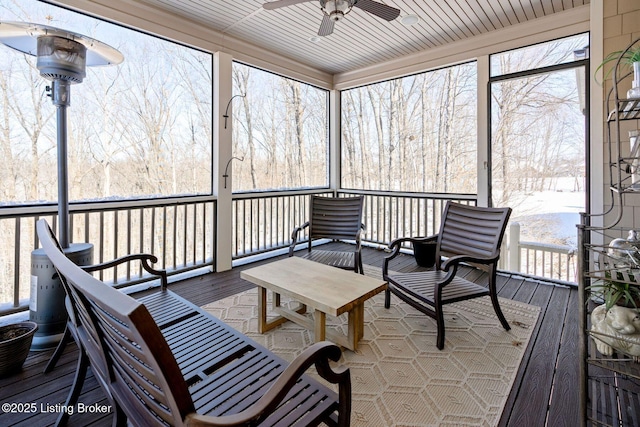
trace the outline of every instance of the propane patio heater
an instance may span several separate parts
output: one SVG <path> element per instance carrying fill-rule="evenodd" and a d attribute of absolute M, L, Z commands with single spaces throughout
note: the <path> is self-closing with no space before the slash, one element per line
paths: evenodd
<path fill-rule="evenodd" d="M 52 87 L 46 86 L 57 112 L 58 217 L 58 237 L 61 245 L 67 256 L 79 265 L 92 264 L 93 246 L 88 243 L 71 244 L 69 226 L 68 180 L 67 153 L 67 108 L 70 104 L 70 84 L 81 83 L 86 75 L 86 66 L 93 66 L 119 64 L 124 60 L 123 55 L 117 50 L 103 43 L 85 36 L 53 27 L 38 24 L 17 22 L 0 22 L 0 43 L 21 52 L 37 57 L 36 66 L 42 77 L 52 81 Z M 38 331 L 34 337 L 32 347 L 33 351 L 53 347 L 61 339 L 66 323 L 67 315 L 64 302 L 65 293 L 59 279 L 55 278 L 53 266 L 41 249 L 35 249 L 31 256 L 31 270 L 30 319 L 38 324 Z"/>

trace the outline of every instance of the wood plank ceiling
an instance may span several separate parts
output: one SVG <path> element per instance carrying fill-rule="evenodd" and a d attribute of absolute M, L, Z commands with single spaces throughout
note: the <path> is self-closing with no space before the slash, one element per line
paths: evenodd
<path fill-rule="evenodd" d="M 400 9 L 400 17 L 392 22 L 385 21 L 355 7 L 342 21 L 336 23 L 333 34 L 325 37 L 316 37 L 323 14 L 318 0 L 313 0 L 270 11 L 262 9 L 262 4 L 270 0 L 142 0 L 141 2 L 197 22 L 225 35 L 248 42 L 267 51 L 271 51 L 330 74 L 336 74 L 352 71 L 446 44 L 588 4 L 590 0 L 380 0 L 384 3 Z M 420 20 L 412 26 L 404 26 L 401 18 L 414 14 Z"/>

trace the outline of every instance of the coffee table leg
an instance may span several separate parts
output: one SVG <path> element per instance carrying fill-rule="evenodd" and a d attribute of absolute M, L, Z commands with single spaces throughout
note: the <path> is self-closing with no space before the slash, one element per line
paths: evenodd
<path fill-rule="evenodd" d="M 364 303 L 355 305 L 352 310 L 348 312 L 348 324 L 347 341 L 351 346 L 351 350 L 355 351 L 357 348 L 359 340 L 363 338 L 364 332 Z"/>
<path fill-rule="evenodd" d="M 326 338 L 326 314 L 318 310 L 315 310 L 314 317 L 314 337 L 316 342 L 324 341 Z"/>
<path fill-rule="evenodd" d="M 357 338 L 358 341 L 362 339 L 364 335 L 364 303 L 360 303 L 362 304 L 357 305 L 358 313 L 357 327 L 358 331 Z"/>
<path fill-rule="evenodd" d="M 266 288 L 258 286 L 258 309 L 259 311 L 258 316 L 258 320 L 259 324 L 258 325 L 259 333 L 263 333 L 266 332 L 267 322 L 267 292 Z"/>
<path fill-rule="evenodd" d="M 264 333 L 290 320 L 282 315 L 273 317 L 269 322 L 267 319 L 267 289 L 258 285 L 258 329 L 259 333 Z M 283 313 L 289 311 L 280 305 L 280 294 L 274 293 L 273 302 L 273 308 L 275 312 Z M 298 309 L 298 313 L 304 313 L 306 309 L 306 305 L 301 305 Z"/>
<path fill-rule="evenodd" d="M 277 293 L 274 292 L 274 295 L 272 303 L 273 310 L 276 311 L 281 307 L 281 295 Z M 307 309 L 307 307 L 305 304 L 299 303 L 297 308 L 292 311 L 294 311 L 300 314 L 305 314 Z"/>

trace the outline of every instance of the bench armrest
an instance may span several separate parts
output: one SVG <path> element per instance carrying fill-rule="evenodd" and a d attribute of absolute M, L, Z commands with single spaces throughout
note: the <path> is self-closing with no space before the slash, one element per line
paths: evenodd
<path fill-rule="evenodd" d="M 160 277 L 163 292 L 167 288 L 168 282 L 166 270 L 157 270 L 150 265 L 158 262 L 158 258 L 153 255 L 144 253 L 142 254 L 132 254 L 123 256 L 107 262 L 85 266 L 79 266 L 85 271 L 90 273 L 116 267 L 119 265 L 129 262 L 139 261 L 144 270 L 153 275 Z"/>
<path fill-rule="evenodd" d="M 257 425 L 275 410 L 297 381 L 306 371 L 310 366 L 315 365 L 319 375 L 331 383 L 339 385 L 339 407 L 338 426 L 346 426 L 350 425 L 351 401 L 351 385 L 349 368 L 332 369 L 328 360 L 338 361 L 341 356 L 341 350 L 337 345 L 324 341 L 312 345 L 296 358 L 282 373 L 267 392 L 253 405 L 240 413 L 226 416 L 211 416 L 195 414 L 186 415 L 186 426 L 238 426 Z"/>

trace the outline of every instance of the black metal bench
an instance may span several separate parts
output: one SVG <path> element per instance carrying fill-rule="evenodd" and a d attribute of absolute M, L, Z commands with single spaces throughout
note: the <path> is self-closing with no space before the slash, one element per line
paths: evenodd
<path fill-rule="evenodd" d="M 225 426 L 248 425 L 316 425 L 321 424 L 347 426 L 350 422 L 351 392 L 349 369 L 331 369 L 329 359 L 337 361 L 341 354 L 339 347 L 327 342 L 318 343 L 308 348 L 290 364 L 195 305 L 167 290 L 136 300 L 96 279 L 69 260 L 60 249 L 47 223 L 42 219 L 37 226 L 42 247 L 56 269 L 69 295 L 76 328 L 75 337 L 114 408 L 114 425 L 126 425 L 127 421 L 134 425 L 210 425 Z M 337 393 L 304 373 L 313 364 L 324 380 L 339 386 Z"/>

